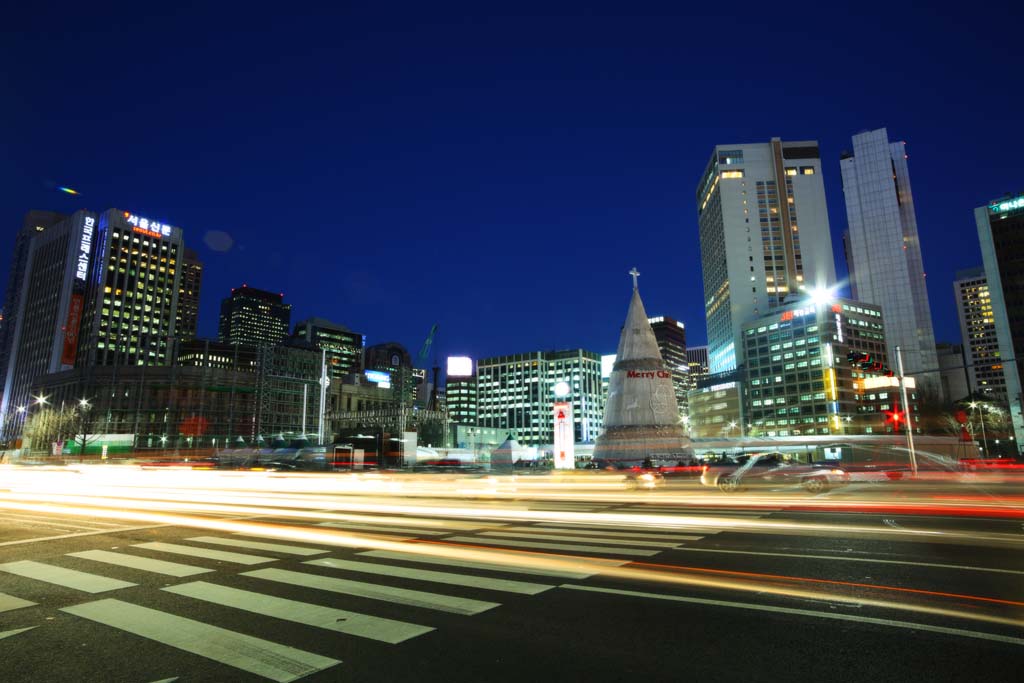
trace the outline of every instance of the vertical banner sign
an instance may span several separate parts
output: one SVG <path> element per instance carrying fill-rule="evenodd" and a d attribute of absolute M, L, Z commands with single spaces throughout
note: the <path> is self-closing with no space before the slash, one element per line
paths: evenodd
<path fill-rule="evenodd" d="M 83 225 L 77 252 L 76 266 L 69 306 L 64 331 L 64 340 L 61 361 L 62 365 L 73 366 L 76 358 L 87 283 L 90 258 L 93 247 L 93 240 L 95 229 L 95 219 L 87 215 L 83 220 Z"/>
<path fill-rule="evenodd" d="M 574 446 L 574 432 L 572 408 L 571 402 L 556 402 L 553 407 L 554 425 L 554 468 L 559 469 L 575 469 Z"/>

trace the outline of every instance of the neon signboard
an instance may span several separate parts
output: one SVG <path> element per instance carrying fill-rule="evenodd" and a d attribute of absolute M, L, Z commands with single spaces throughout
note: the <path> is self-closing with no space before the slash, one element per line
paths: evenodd
<path fill-rule="evenodd" d="M 85 217 L 78 252 L 75 277 L 84 282 L 87 278 L 89 255 L 91 251 L 95 224 L 94 218 L 90 217 Z"/>
<path fill-rule="evenodd" d="M 390 386 L 391 377 L 389 373 L 383 371 L 373 370 L 365 370 L 364 374 L 367 380 L 382 386 L 386 385 Z"/>
<path fill-rule="evenodd" d="M 783 322 L 792 320 L 797 317 L 804 317 L 804 316 L 813 314 L 817 311 L 813 305 L 809 307 L 806 307 L 782 312 L 780 319 Z"/>
<path fill-rule="evenodd" d="M 126 211 L 123 214 L 124 220 L 129 224 L 133 226 L 133 231 L 148 235 L 154 237 L 169 237 L 171 234 L 171 226 L 147 219 Z"/>
<path fill-rule="evenodd" d="M 1015 198 L 991 203 L 989 206 L 990 213 L 1003 213 L 1018 209 L 1024 209 L 1024 195 L 1020 195 Z"/>

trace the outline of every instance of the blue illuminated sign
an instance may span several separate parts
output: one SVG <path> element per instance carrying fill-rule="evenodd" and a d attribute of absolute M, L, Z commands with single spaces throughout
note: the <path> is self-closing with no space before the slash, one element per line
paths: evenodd
<path fill-rule="evenodd" d="M 379 384 L 389 384 L 391 378 L 389 373 L 383 371 L 371 370 L 365 370 L 364 373 L 367 379 L 372 382 Z"/>

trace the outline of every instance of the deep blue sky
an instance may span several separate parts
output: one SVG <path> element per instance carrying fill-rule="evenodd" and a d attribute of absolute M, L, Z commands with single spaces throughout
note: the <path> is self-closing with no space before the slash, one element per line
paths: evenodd
<path fill-rule="evenodd" d="M 12 238 L 27 209 L 121 208 L 180 226 L 206 263 L 199 332 L 215 336 L 219 300 L 241 282 L 285 293 L 296 321 L 311 314 L 333 319 L 367 335 L 368 343 L 398 339 L 414 354 L 436 321 L 440 354 L 490 355 L 577 346 L 613 353 L 630 294 L 629 268 L 638 266 L 647 311 L 683 320 L 693 345 L 705 339 L 694 189 L 715 143 L 819 139 L 838 269 L 845 276 L 840 237 L 846 223 L 837 157 L 858 130 L 887 126 L 892 138 L 906 140 L 937 340 L 960 341 L 951 285 L 954 270 L 981 264 L 972 209 L 1007 191 L 1024 190 L 1021 12 L 972 3 L 955 14 L 900 8 L 898 3 L 856 3 L 856 11 L 826 3 L 710 3 L 702 10 L 683 9 L 688 3 L 472 3 L 344 3 L 317 11 L 302 3 L 273 7 L 299 12 L 291 17 L 265 13 L 259 3 L 211 8 L 173 3 L 125 5 L 18 3 L 0 29 L 0 287 L 5 286 Z M 224 231 L 234 240 L 229 251 L 214 251 L 203 242 L 210 231 Z M 53 185 L 74 186 L 79 198 L 58 193 Z"/>

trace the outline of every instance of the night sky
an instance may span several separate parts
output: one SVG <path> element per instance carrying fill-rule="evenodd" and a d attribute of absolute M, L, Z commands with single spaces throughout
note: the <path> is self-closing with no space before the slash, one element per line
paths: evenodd
<path fill-rule="evenodd" d="M 186 241 L 206 262 L 199 333 L 215 337 L 220 298 L 242 283 L 285 293 L 295 321 L 316 314 L 366 334 L 368 343 L 398 340 L 415 355 L 434 322 L 439 354 L 484 356 L 577 346 L 613 353 L 630 296 L 629 268 L 637 266 L 647 312 L 684 320 L 691 345 L 705 342 L 695 188 L 715 144 L 816 139 L 821 146 L 837 270 L 846 276 L 840 236 L 846 224 L 838 158 L 856 131 L 886 126 L 893 140 L 906 140 L 937 341 L 960 342 L 951 284 L 955 270 L 982 265 L 972 210 L 1007 191 L 1024 191 L 1021 11 L 970 3 L 957 14 L 899 8 L 898 3 L 854 3 L 856 11 L 828 3 L 706 3 L 697 11 L 684 3 L 345 3 L 316 12 L 303 3 L 272 6 L 296 15 L 265 14 L 260 3 L 210 8 L 174 3 L 124 5 L 25 3 L 5 12 L 0 43 L 0 287 L 6 286 L 13 237 L 26 210 L 124 209 L 184 228 Z M 78 198 L 58 192 L 59 184 L 80 190 Z"/>

